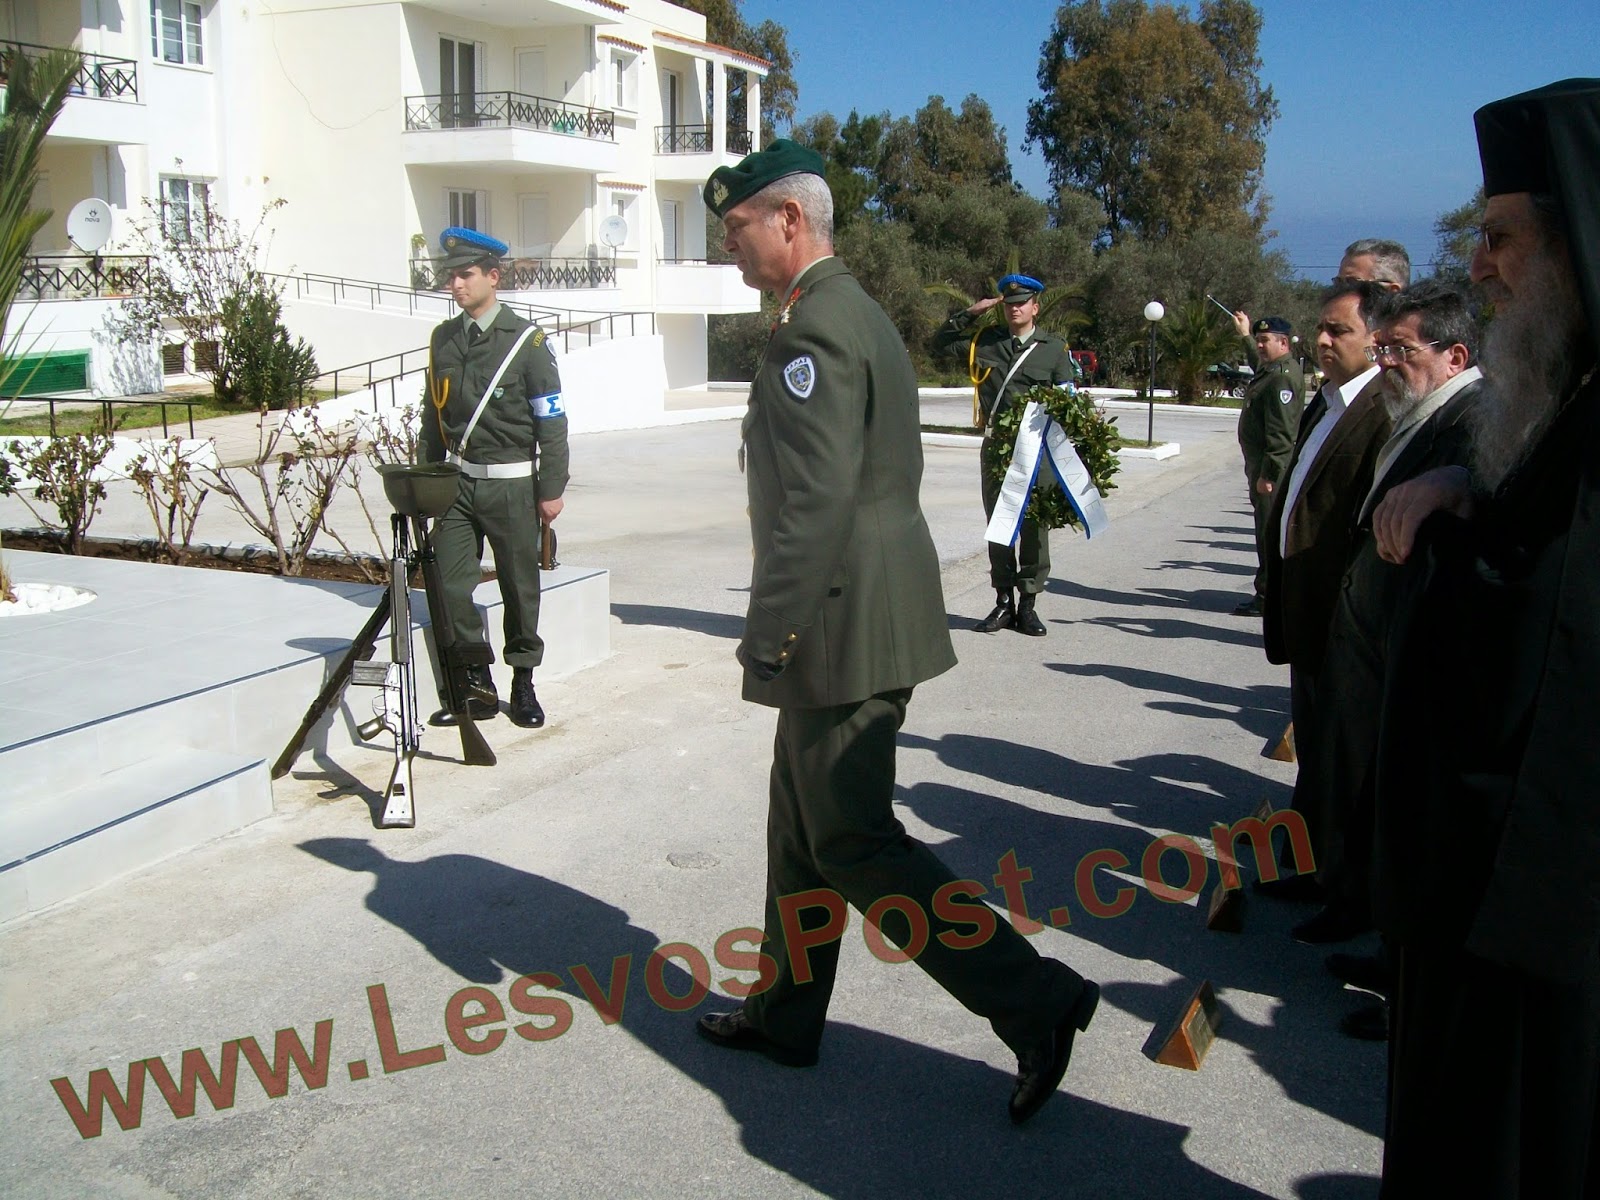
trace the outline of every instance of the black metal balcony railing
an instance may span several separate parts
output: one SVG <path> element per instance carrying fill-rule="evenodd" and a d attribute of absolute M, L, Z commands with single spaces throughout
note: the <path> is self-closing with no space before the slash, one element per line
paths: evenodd
<path fill-rule="evenodd" d="M 78 52 L 80 63 L 72 87 L 72 94 L 107 99 L 138 100 L 137 61 Z M 9 41 L 0 43 L 0 83 L 10 76 L 12 60 L 19 55 L 31 62 L 52 51 L 51 47 Z"/>
<path fill-rule="evenodd" d="M 609 110 L 593 109 L 509 91 L 413 96 L 406 97 L 406 131 L 447 129 L 522 128 L 604 140 L 614 139 L 616 116 Z"/>
<path fill-rule="evenodd" d="M 33 256 L 24 260 L 18 299 L 35 301 L 115 297 L 144 294 L 149 284 L 150 258 L 146 256 L 93 257 L 85 256 Z"/>
<path fill-rule="evenodd" d="M 713 149 L 712 127 L 703 125 L 680 125 L 656 127 L 656 152 L 660 154 L 691 154 L 710 153 Z M 727 152 L 744 156 L 753 150 L 753 139 L 749 130 L 731 129 L 727 131 Z"/>
<path fill-rule="evenodd" d="M 499 291 L 514 291 L 556 289 L 592 289 L 616 286 L 616 271 L 613 262 L 598 259 L 551 258 L 515 258 L 503 260 Z M 420 291 L 445 290 L 446 284 L 439 262 L 432 260 L 414 260 L 412 264 L 412 279 L 414 288 Z"/>

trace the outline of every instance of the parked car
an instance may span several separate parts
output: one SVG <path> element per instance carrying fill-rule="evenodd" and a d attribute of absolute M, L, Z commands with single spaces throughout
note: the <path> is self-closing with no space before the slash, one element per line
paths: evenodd
<path fill-rule="evenodd" d="M 1242 397 L 1246 387 L 1255 373 L 1248 364 L 1217 363 L 1207 368 L 1207 378 L 1218 392 L 1234 397 Z"/>

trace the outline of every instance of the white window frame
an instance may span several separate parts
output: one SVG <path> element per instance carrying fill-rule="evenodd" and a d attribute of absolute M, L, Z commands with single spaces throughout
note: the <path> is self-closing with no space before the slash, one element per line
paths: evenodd
<path fill-rule="evenodd" d="M 462 226 L 486 233 L 490 224 L 489 213 L 489 194 L 486 190 L 469 188 L 447 187 L 445 191 L 445 202 L 446 226 Z M 473 221 L 461 219 L 464 210 L 461 201 L 470 197 L 475 212 Z"/>
<path fill-rule="evenodd" d="M 606 93 L 607 102 L 611 107 L 630 112 L 638 112 L 638 67 L 640 56 L 633 52 L 617 46 L 611 46 L 608 53 Z"/>
<path fill-rule="evenodd" d="M 203 177 L 170 175 L 162 175 L 159 179 L 160 220 L 163 231 L 176 242 L 194 242 L 196 215 L 205 215 L 214 181 Z"/>
<path fill-rule="evenodd" d="M 173 65 L 204 66 L 204 4 L 198 0 L 150 0 L 149 9 L 151 28 L 151 51 L 153 60 Z"/>

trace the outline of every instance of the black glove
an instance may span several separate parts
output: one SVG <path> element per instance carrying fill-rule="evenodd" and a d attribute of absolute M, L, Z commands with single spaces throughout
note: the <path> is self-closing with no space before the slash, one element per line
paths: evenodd
<path fill-rule="evenodd" d="M 757 679 L 763 682 L 767 682 L 776 678 L 784 668 L 784 664 L 774 664 L 757 659 L 749 654 L 742 643 L 736 650 L 736 658 L 744 669 L 755 675 Z"/>

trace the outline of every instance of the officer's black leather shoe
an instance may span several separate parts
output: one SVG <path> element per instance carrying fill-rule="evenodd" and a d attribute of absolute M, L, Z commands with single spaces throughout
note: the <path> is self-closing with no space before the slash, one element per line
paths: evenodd
<path fill-rule="evenodd" d="M 1232 615 L 1242 617 L 1263 617 L 1263 608 L 1260 596 L 1252 596 L 1249 600 L 1242 602 L 1232 610 Z"/>
<path fill-rule="evenodd" d="M 1390 1034 L 1390 1019 L 1389 1006 L 1385 1001 L 1359 1009 L 1341 1018 L 1339 1025 L 1341 1031 L 1347 1036 L 1361 1040 L 1376 1041 L 1388 1041 Z"/>
<path fill-rule="evenodd" d="M 813 1066 L 817 1061 L 817 1053 L 794 1050 L 777 1044 L 755 1028 L 742 1008 L 730 1012 L 705 1014 L 698 1019 L 696 1027 L 698 1033 L 712 1043 L 729 1049 L 755 1051 L 784 1066 L 800 1068 Z"/>
<path fill-rule="evenodd" d="M 1014 628 L 1019 632 L 1029 636 L 1039 637 L 1046 636 L 1047 630 L 1035 611 L 1036 596 L 1032 593 L 1022 593 L 1014 621 Z"/>
<path fill-rule="evenodd" d="M 1370 930 L 1371 922 L 1348 906 L 1340 904 L 1330 904 L 1306 921 L 1291 928 L 1291 937 L 1300 943 L 1315 945 L 1348 941 Z"/>
<path fill-rule="evenodd" d="M 545 714 L 536 697 L 531 668 L 514 668 L 509 709 L 509 715 L 512 722 L 520 727 L 537 728 L 545 725 Z"/>
<path fill-rule="evenodd" d="M 996 590 L 997 604 L 987 617 L 974 625 L 974 630 L 981 633 L 994 633 L 1014 625 L 1016 618 L 1016 609 L 1012 591 L 1008 589 Z"/>
<path fill-rule="evenodd" d="M 1274 880 L 1254 880 L 1252 890 L 1261 895 L 1275 899 L 1308 903 L 1322 903 L 1326 892 L 1313 874 L 1299 874 L 1280 877 Z"/>
<path fill-rule="evenodd" d="M 1041 1043 L 1018 1059 L 1018 1074 L 1008 1108 L 1012 1123 L 1019 1125 L 1027 1121 L 1055 1094 L 1069 1064 L 1075 1032 L 1086 1030 L 1095 1013 L 1100 996 L 1100 988 L 1095 982 L 1085 980 L 1077 997 L 1059 1024 Z"/>

